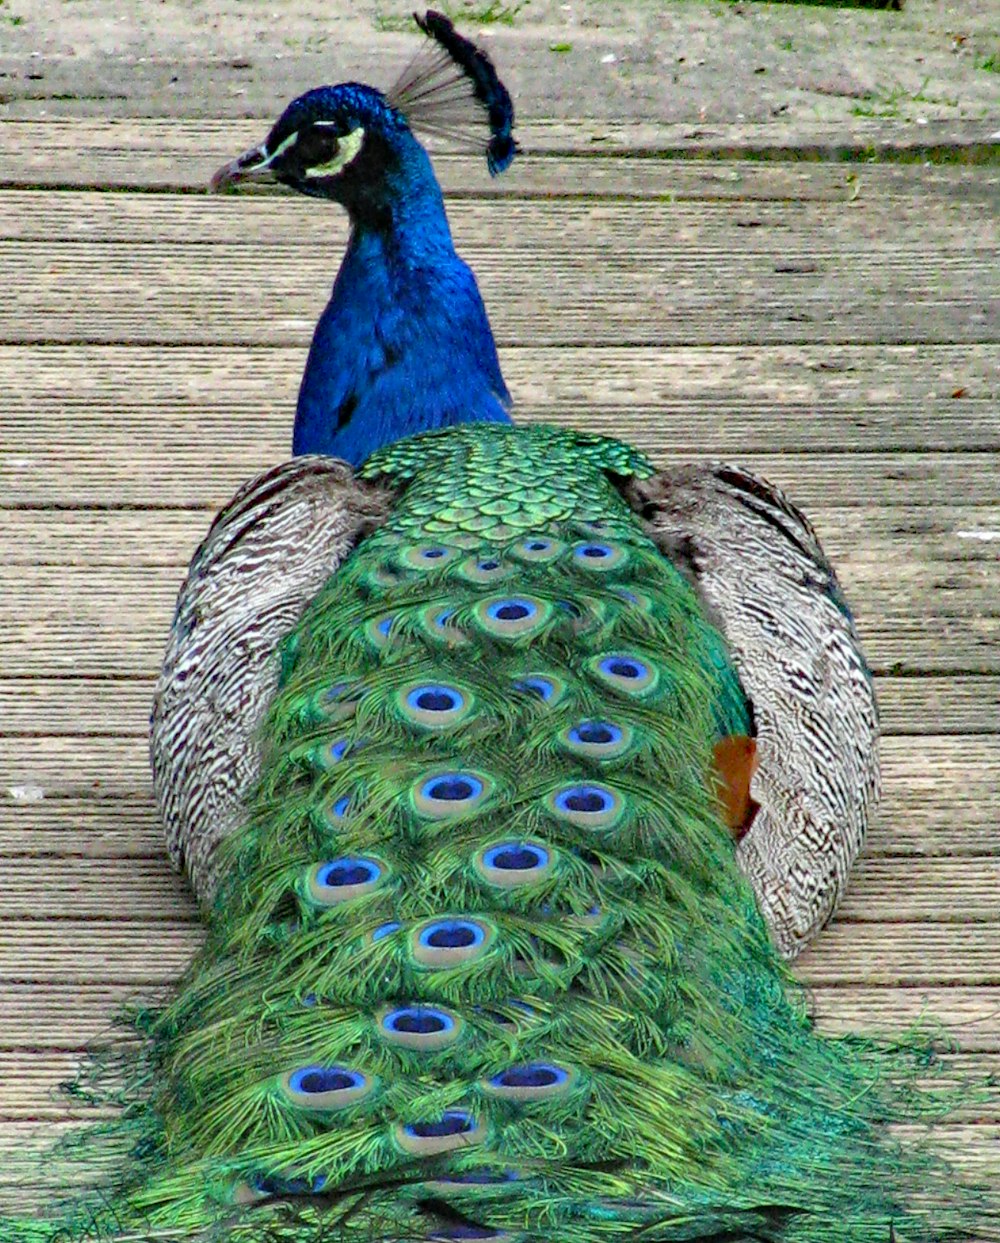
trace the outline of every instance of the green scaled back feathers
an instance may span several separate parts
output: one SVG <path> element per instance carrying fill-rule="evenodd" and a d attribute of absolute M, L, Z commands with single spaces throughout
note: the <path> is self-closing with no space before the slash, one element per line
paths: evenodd
<path fill-rule="evenodd" d="M 147 1042 L 128 1072 L 126 1115 L 86 1145 L 117 1157 L 116 1178 L 54 1223 L 0 1225 L 0 1239 L 219 1239 L 281 1243 L 479 1239 L 580 1243 L 709 1239 L 863 1243 L 1000 1238 L 996 1197 L 961 1186 L 934 1154 L 898 1147 L 886 1126 L 930 1118 L 952 1102 L 916 1091 L 932 1060 L 927 1053 L 817 1037 L 770 944 L 717 813 L 708 772 L 716 739 L 750 731 L 748 710 L 722 643 L 684 579 L 657 553 L 615 488 L 615 477 L 649 473 L 645 460 L 614 441 L 544 429 L 473 425 L 423 437 L 377 453 L 361 474 L 395 479 L 402 492 L 388 524 L 362 543 L 316 598 L 284 645 L 282 682 L 264 726 L 265 765 L 244 829 L 226 843 L 228 871 L 212 911 L 207 942 L 167 1008 L 140 1021 Z"/>

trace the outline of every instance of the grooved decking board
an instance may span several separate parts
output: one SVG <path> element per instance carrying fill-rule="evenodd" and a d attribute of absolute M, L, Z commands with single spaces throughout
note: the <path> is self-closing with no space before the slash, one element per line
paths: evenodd
<path fill-rule="evenodd" d="M 1000 1052 L 1000 987 L 975 988 L 966 986 L 906 988 L 888 986 L 863 988 L 815 987 L 807 993 L 807 1007 L 821 1029 L 836 1034 L 859 1030 L 886 1035 L 906 1031 L 919 1021 L 932 1027 L 946 1015 L 948 1033 L 955 1050 L 967 1052 Z M 164 994 L 157 989 L 143 991 L 123 983 L 97 985 L 48 983 L 43 990 L 30 983 L 18 984 L 0 980 L 0 1012 L 5 1016 L 0 1034 L 0 1049 L 10 1052 L 17 1050 L 78 1052 L 85 1043 L 104 1038 L 111 1032 L 111 1018 L 125 1003 L 143 1000 L 155 1004 Z"/>
<path fill-rule="evenodd" d="M 42 566 L 26 574 L 22 566 L 0 566 L 0 665 L 7 675 L 50 674 L 57 668 L 77 676 L 106 673 L 110 667 L 121 673 L 150 674 L 159 666 L 181 576 L 179 570 L 155 566 L 103 566 L 99 574 L 80 566 Z M 1000 673 L 1000 562 L 964 562 L 949 566 L 902 564 L 888 576 L 877 562 L 858 561 L 844 567 L 843 581 L 858 617 L 870 664 L 876 669 Z"/>
<path fill-rule="evenodd" d="M 97 675 L 90 678 L 43 676 L 0 679 L 0 738 L 18 735 L 101 734 L 146 739 L 154 681 L 151 674 L 122 679 Z M 963 734 L 1000 734 L 1000 676 L 930 676 L 919 677 L 878 676 L 876 686 L 883 732 L 890 735 Z M 0 545 L 5 540 L 2 531 L 4 514 L 0 511 Z M 91 515 L 96 524 L 104 515 Z"/>
<path fill-rule="evenodd" d="M 73 1079 L 79 1059 L 69 1052 L 21 1053 L 0 1051 L 0 1081 L 8 1085 L 0 1109 L 0 1121 L 15 1121 L 32 1118 L 58 1120 L 94 1116 L 93 1108 L 82 1102 L 66 1102 L 59 1092 L 60 1084 Z M 959 1077 L 975 1076 L 979 1082 L 1000 1070 L 1000 1056 L 993 1052 L 942 1054 L 939 1073 L 928 1078 L 928 1083 L 939 1083 L 943 1087 L 955 1086 Z M 993 1092 L 991 1099 L 981 1102 L 970 1101 L 958 1108 L 952 1116 L 955 1123 L 1000 1124 L 1000 1092 Z M 103 1111 L 99 1116 L 109 1116 L 112 1111 Z"/>
<path fill-rule="evenodd" d="M 988 199 L 996 195 L 1000 179 L 995 169 L 906 165 L 675 160 L 595 154 L 595 143 L 573 156 L 524 152 L 506 175 L 490 181 L 482 159 L 443 153 L 434 155 L 435 170 L 445 192 L 514 197 L 536 194 L 657 197 L 675 195 L 803 200 L 817 197 L 844 201 L 868 190 L 895 197 L 944 195 L 950 197 Z M 273 119 L 265 120 L 114 119 L 110 120 L 6 121 L 0 132 L 0 185 L 29 187 L 61 186 L 203 191 L 216 168 L 264 138 Z M 556 150 L 582 146 L 581 134 L 564 129 L 556 141 Z M 533 139 L 540 148 L 545 138 L 539 126 Z M 676 150 L 681 133 L 669 144 Z"/>
<path fill-rule="evenodd" d="M 0 775 L 0 856 L 143 858 L 163 862 L 162 836 L 151 803 L 146 743 L 142 737 L 39 736 L 4 738 Z M 992 736 L 924 736 L 917 740 L 901 737 L 883 739 L 882 758 L 886 789 L 880 812 L 870 830 L 866 851 L 870 857 L 916 859 L 997 855 L 996 807 L 1000 804 L 1000 751 Z M 41 801 L 18 801 L 8 794 L 9 787 L 38 786 L 45 796 Z M 36 874 L 41 881 L 44 864 Z"/>
<path fill-rule="evenodd" d="M 886 260 L 897 249 L 912 259 L 924 248 L 943 247 L 951 254 L 996 245 L 998 228 L 994 204 L 984 200 L 929 195 L 893 202 L 891 213 L 878 190 L 845 203 L 810 199 L 797 202 L 628 201 L 610 202 L 567 199 L 452 199 L 446 206 L 457 249 L 471 260 L 474 252 L 504 257 L 510 244 L 543 257 L 564 252 L 617 257 L 683 248 L 689 257 L 716 263 L 737 247 L 741 253 L 772 255 L 783 262 L 829 256 L 848 257 L 872 247 Z M 333 261 L 348 242 L 347 214 L 292 193 L 212 196 L 115 194 L 87 190 L 40 194 L 36 191 L 0 190 L 0 238 L 31 242 L 89 243 L 95 247 L 124 242 L 137 246 L 242 244 L 254 250 L 274 244 L 317 250 Z"/>
<path fill-rule="evenodd" d="M 1000 956 L 1000 856 L 973 855 L 965 858 L 924 860 L 912 858 L 866 859 L 860 864 L 838 913 L 838 921 L 871 924 L 910 922 L 984 924 L 993 926 L 995 952 Z M 176 921 L 178 910 L 188 911 L 184 881 L 170 870 L 161 849 L 154 857 L 87 858 L 62 855 L 57 868 L 59 917 L 102 919 L 118 911 L 147 912 L 147 920 Z M 44 909 L 46 863 L 34 857 L 20 858 L 7 856 L 3 861 L 4 884 L 0 890 L 0 920 L 35 919 Z M 44 884 L 39 892 L 40 873 Z"/>
<path fill-rule="evenodd" d="M 89 509 L 4 509 L 0 504 L 0 541 L 8 565 L 41 566 L 159 566 L 185 572 L 193 551 L 205 536 L 213 513 L 202 510 L 143 509 L 96 511 Z M 889 565 L 901 561 L 929 566 L 960 563 L 992 565 L 1000 558 L 1000 504 L 989 506 L 958 505 L 934 507 L 904 506 L 813 507 L 808 516 L 837 567 L 859 561 L 878 562 L 889 576 Z"/>
<path fill-rule="evenodd" d="M 659 244 L 616 251 L 554 249 L 540 262 L 536 243 L 513 236 L 466 248 L 500 345 L 528 339 L 540 345 L 643 345 L 780 344 L 786 342 L 1000 342 L 1000 274 L 987 247 L 884 248 L 862 243 L 850 254 L 740 252 L 739 259 L 689 246 Z M 17 293 L 0 304 L 0 342 L 140 342 L 307 345 L 339 264 L 340 248 L 289 246 L 279 234 L 248 247 L 243 240 L 204 246 L 173 243 L 0 241 L 0 284 Z"/>
<path fill-rule="evenodd" d="M 181 904 L 183 888 L 179 887 L 175 914 L 151 920 L 123 913 L 119 919 L 56 918 L 48 911 L 39 918 L 11 920 L 0 924 L 0 978 L 12 982 L 108 984 L 121 983 L 142 986 L 162 986 L 176 981 L 203 937 L 190 899 Z M 795 972 L 806 985 L 846 985 L 941 986 L 948 984 L 1000 986 L 1000 922 L 954 923 L 911 921 L 888 924 L 835 921 L 801 958 Z"/>

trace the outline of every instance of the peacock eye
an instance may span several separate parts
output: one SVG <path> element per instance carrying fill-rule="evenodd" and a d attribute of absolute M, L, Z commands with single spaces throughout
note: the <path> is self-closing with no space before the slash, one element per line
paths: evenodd
<path fill-rule="evenodd" d="M 296 153 L 307 168 L 331 162 L 339 152 L 340 140 L 337 134 L 328 129 L 314 127 L 302 134 L 299 139 Z"/>

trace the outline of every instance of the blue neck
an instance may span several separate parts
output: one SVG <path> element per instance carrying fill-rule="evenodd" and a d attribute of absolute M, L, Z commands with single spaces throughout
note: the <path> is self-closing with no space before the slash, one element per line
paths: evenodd
<path fill-rule="evenodd" d="M 509 422 L 509 396 L 501 374 L 494 340 L 474 276 L 454 250 L 441 195 L 425 152 L 412 140 L 413 148 L 387 181 L 379 203 L 349 204 L 353 232 L 328 305 L 316 328 L 299 394 L 293 441 L 294 454 L 319 453 L 342 457 L 356 467 L 380 446 L 429 430 L 469 421 Z"/>

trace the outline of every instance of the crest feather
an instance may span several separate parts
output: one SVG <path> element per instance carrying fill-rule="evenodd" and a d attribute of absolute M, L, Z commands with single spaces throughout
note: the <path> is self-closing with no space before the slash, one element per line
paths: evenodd
<path fill-rule="evenodd" d="M 413 14 L 418 26 L 432 41 L 416 55 L 387 94 L 390 104 L 403 114 L 413 128 L 453 138 L 479 147 L 481 141 L 475 127 L 476 123 L 485 121 L 491 131 L 485 153 L 490 174 L 494 176 L 508 168 L 517 150 L 513 136 L 514 110 L 510 96 L 486 53 L 457 33 L 451 20 L 439 12 L 429 10 L 423 15 Z"/>

